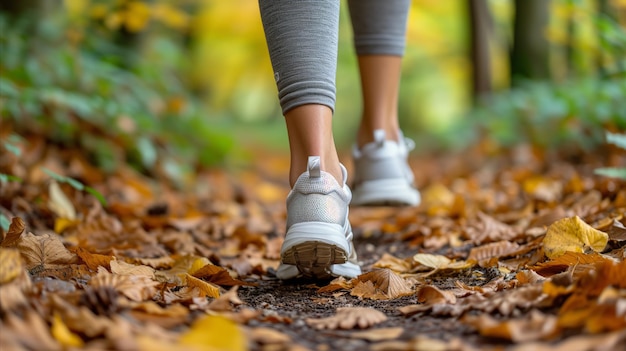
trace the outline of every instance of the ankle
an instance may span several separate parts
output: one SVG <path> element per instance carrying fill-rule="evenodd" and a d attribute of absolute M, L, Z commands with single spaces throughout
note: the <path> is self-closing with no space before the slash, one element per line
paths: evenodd
<path fill-rule="evenodd" d="M 383 129 L 385 132 L 385 140 L 389 140 L 399 142 L 399 136 L 398 127 L 394 126 L 391 126 L 383 128 L 379 128 L 364 126 L 363 125 L 358 129 L 356 142 L 359 149 L 365 145 L 374 141 L 374 132 L 379 129 Z"/>

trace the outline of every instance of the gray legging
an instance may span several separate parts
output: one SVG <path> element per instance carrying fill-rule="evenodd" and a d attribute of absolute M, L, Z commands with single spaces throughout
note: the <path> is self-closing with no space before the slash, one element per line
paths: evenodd
<path fill-rule="evenodd" d="M 323 104 L 334 110 L 336 90 L 335 86 L 340 0 L 259 0 L 260 11 L 283 113 L 295 107 L 306 104 Z M 389 55 L 402 56 L 404 52 L 407 15 L 411 0 L 348 0 L 351 20 L 354 33 L 354 44 L 358 55 Z"/>

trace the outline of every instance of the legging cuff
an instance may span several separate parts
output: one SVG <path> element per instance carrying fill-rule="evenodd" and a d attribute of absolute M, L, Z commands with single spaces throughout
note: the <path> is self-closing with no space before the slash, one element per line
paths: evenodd
<path fill-rule="evenodd" d="M 335 86 L 331 82 L 309 81 L 304 81 L 291 84 L 280 88 L 279 91 L 280 106 L 281 105 L 283 114 L 296 107 L 308 104 L 316 104 L 328 106 L 334 112 L 336 97 Z"/>

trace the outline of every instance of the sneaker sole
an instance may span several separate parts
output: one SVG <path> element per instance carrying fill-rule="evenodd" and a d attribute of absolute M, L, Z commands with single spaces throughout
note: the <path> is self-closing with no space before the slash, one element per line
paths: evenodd
<path fill-rule="evenodd" d="M 350 247 L 343 228 L 339 225 L 320 222 L 306 222 L 292 225 L 288 232 L 281 251 L 281 264 L 296 266 L 299 274 L 292 276 L 284 277 L 288 279 L 302 277 L 317 279 L 331 279 L 342 275 L 347 276 L 355 276 L 360 274 L 360 267 L 348 261 Z"/>
<path fill-rule="evenodd" d="M 332 269 L 332 265 L 340 265 L 347 262 L 347 253 L 340 247 L 321 242 L 309 241 L 294 246 L 285 251 L 282 256 L 282 263 L 296 266 L 301 276 L 308 278 L 319 279 L 332 279 L 338 276 Z"/>
<path fill-rule="evenodd" d="M 421 200 L 419 192 L 415 188 L 411 186 L 403 179 L 385 179 L 379 180 L 366 181 L 355 187 L 351 204 L 361 206 L 377 206 L 381 205 L 404 206 L 418 206 Z"/>

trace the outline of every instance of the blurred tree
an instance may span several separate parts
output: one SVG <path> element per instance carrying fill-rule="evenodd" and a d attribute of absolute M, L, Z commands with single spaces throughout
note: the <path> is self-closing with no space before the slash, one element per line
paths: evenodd
<path fill-rule="evenodd" d="M 538 80 L 542 80 L 550 78 L 549 60 L 549 43 L 545 33 L 549 20 L 551 0 L 515 0 L 514 4 L 515 12 L 513 34 L 513 45 L 511 53 L 511 76 L 513 85 L 519 85 L 520 81 L 528 79 Z"/>
<path fill-rule="evenodd" d="M 472 95 L 475 102 L 485 95 L 491 92 L 491 77 L 490 40 L 490 35 L 492 28 L 492 21 L 488 6 L 485 0 L 470 0 L 468 3 L 470 32 L 470 51 L 472 67 Z"/>

